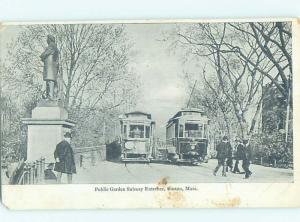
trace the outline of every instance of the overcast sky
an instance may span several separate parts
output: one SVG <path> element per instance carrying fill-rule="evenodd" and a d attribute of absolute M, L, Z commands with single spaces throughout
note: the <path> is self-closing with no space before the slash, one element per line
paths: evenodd
<path fill-rule="evenodd" d="M 131 25 L 126 25 L 128 36 L 134 43 L 133 50 L 137 52 L 131 56 L 131 61 L 130 66 L 132 66 L 140 77 L 142 83 L 141 88 L 142 96 L 135 109 L 148 112 L 152 114 L 152 118 L 156 121 L 156 130 L 158 134 L 163 137 L 165 132 L 165 126 L 168 119 L 180 109 L 185 106 L 185 101 L 188 93 L 186 91 L 184 87 L 185 83 L 182 78 L 183 69 L 182 62 L 182 57 L 175 53 L 170 53 L 169 46 L 169 42 L 162 41 L 164 38 L 163 33 L 170 31 L 174 28 L 174 25 L 166 24 L 129 24 Z"/>

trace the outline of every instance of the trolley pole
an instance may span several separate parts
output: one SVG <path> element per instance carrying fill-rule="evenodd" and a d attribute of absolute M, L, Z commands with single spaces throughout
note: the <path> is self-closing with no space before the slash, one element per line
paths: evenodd
<path fill-rule="evenodd" d="M 191 92 L 187 105 L 187 109 L 189 107 L 191 98 L 193 94 L 197 81 L 196 79 L 195 81 Z"/>

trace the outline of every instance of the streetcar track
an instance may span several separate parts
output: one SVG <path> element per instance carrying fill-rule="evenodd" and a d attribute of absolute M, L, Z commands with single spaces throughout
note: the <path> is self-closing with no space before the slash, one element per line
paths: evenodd
<path fill-rule="evenodd" d="M 135 176 L 129 169 L 125 163 L 125 168 L 128 173 L 133 177 L 135 177 Z"/>

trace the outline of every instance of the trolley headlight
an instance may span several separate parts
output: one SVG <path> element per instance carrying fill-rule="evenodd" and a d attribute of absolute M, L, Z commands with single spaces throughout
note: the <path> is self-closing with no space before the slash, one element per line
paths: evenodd
<path fill-rule="evenodd" d="M 125 148 L 131 150 L 129 149 L 134 149 L 134 144 L 131 142 L 126 142 L 125 144 Z"/>

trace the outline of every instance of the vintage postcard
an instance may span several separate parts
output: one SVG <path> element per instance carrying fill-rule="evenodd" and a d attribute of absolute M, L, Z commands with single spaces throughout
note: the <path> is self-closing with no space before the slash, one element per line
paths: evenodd
<path fill-rule="evenodd" d="M 0 118 L 1 176 L 2 203 L 10 209 L 86 209 L 109 208 L 169 208 L 300 207 L 300 186 L 299 113 L 299 71 L 300 27 L 299 20 L 290 18 L 264 19 L 108 21 L 104 22 L 4 23 L 0 24 Z"/>

